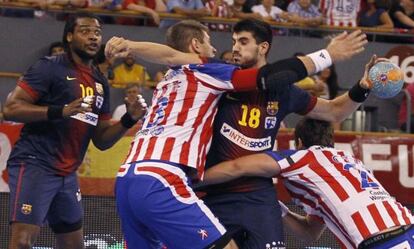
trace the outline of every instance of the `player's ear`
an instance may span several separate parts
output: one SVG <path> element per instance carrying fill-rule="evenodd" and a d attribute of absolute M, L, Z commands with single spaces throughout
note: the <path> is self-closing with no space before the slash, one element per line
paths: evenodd
<path fill-rule="evenodd" d="M 73 33 L 69 32 L 68 32 L 66 36 L 66 39 L 69 44 L 73 39 Z"/>
<path fill-rule="evenodd" d="M 263 42 L 259 44 L 259 54 L 263 56 L 265 56 L 270 48 L 270 46 L 268 42 Z"/>
<path fill-rule="evenodd" d="M 198 54 L 199 54 L 199 40 L 196 38 L 192 38 L 190 44 L 190 50 Z"/>

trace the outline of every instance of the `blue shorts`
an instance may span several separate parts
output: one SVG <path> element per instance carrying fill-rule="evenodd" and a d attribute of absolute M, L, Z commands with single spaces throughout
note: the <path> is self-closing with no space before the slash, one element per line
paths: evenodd
<path fill-rule="evenodd" d="M 409 226 L 405 226 L 398 229 L 383 233 L 366 240 L 361 243 L 358 248 L 367 249 L 414 249 L 414 224 Z"/>
<path fill-rule="evenodd" d="M 9 176 L 10 198 L 10 222 L 18 222 L 42 226 L 47 221 L 52 228 L 75 224 L 81 224 L 83 215 L 83 209 L 81 203 L 81 196 L 76 172 L 66 176 L 59 176 L 53 173 L 49 172 L 37 165 L 38 161 L 34 159 L 30 159 L 23 161 L 9 161 L 7 167 Z"/>
<path fill-rule="evenodd" d="M 280 208 L 277 198 L 275 190 L 273 186 L 268 188 L 251 192 L 239 193 L 228 193 L 209 195 L 203 198 L 206 204 L 219 219 L 228 231 L 232 231 L 241 227 L 245 231 L 234 238 L 240 249 L 270 248 L 267 246 L 272 245 L 281 248 L 285 247 L 283 227 Z"/>
<path fill-rule="evenodd" d="M 121 224 L 128 248 L 134 249 L 161 248 L 164 244 L 167 248 L 178 249 L 202 249 L 219 239 L 226 232 L 224 228 L 200 199 L 194 193 L 189 184 L 184 172 L 180 167 L 162 162 L 146 161 L 121 166 L 117 177 L 115 190 L 118 213 L 121 219 Z"/>

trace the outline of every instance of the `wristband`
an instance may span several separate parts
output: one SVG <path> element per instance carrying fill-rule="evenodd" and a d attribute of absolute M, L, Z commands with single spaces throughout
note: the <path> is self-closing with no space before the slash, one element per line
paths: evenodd
<path fill-rule="evenodd" d="M 368 98 L 370 91 L 370 89 L 366 89 L 360 86 L 360 84 L 359 82 L 353 86 L 348 92 L 348 95 L 352 101 L 359 103 L 363 102 Z"/>
<path fill-rule="evenodd" d="M 47 116 L 48 120 L 54 120 L 59 119 L 63 117 L 63 110 L 64 106 L 50 105 L 47 110 Z"/>
<path fill-rule="evenodd" d="M 332 64 L 332 59 L 329 53 L 326 49 L 323 49 L 307 55 L 313 62 L 315 66 L 315 73 L 317 73 L 331 66 Z"/>
<path fill-rule="evenodd" d="M 280 201 L 278 201 L 281 208 L 281 216 L 282 218 L 286 216 L 289 212 L 290 211 L 288 207 L 282 202 Z"/>
<path fill-rule="evenodd" d="M 134 120 L 128 112 L 126 113 L 121 117 L 120 122 L 123 127 L 128 128 L 128 129 L 132 127 L 136 124 L 138 120 Z"/>

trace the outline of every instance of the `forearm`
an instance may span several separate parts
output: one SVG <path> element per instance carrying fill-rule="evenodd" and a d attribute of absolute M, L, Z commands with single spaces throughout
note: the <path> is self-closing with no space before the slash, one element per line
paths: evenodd
<path fill-rule="evenodd" d="M 153 10 L 147 7 L 135 4 L 129 4 L 127 7 L 128 10 L 132 10 L 140 12 L 145 14 L 149 14 L 154 11 Z"/>
<path fill-rule="evenodd" d="M 3 111 L 5 120 L 24 123 L 35 122 L 40 121 L 44 121 L 48 120 L 47 114 L 48 106 L 41 106 L 35 105 L 22 101 L 14 100 L 16 101 L 11 101 L 6 104 Z"/>
<path fill-rule="evenodd" d="M 118 141 L 122 138 L 128 129 L 123 126 L 120 122 L 117 122 L 117 123 L 103 127 L 97 127 L 93 140 L 94 145 L 99 149 L 101 150 L 105 150 L 111 147 Z"/>
<path fill-rule="evenodd" d="M 313 242 L 318 240 L 322 234 L 325 229 L 325 225 L 314 225 L 310 224 L 310 223 L 307 216 L 302 216 L 291 211 L 289 211 L 283 218 L 283 225 L 288 228 L 288 230 L 303 241 L 306 242 Z"/>
<path fill-rule="evenodd" d="M 234 161 L 227 161 L 216 165 L 210 168 L 205 172 L 204 177 L 202 183 L 199 184 L 203 186 L 208 185 L 217 184 L 229 181 L 235 179 L 236 179 L 242 176 L 242 172 L 238 171 L 236 165 Z"/>
<path fill-rule="evenodd" d="M 348 92 L 332 100 L 327 100 L 318 98 L 317 108 L 314 108 L 307 116 L 311 118 L 324 120 L 330 122 L 341 122 L 345 120 L 350 115 L 355 111 L 356 111 L 361 104 L 352 100 L 349 96 Z"/>
<path fill-rule="evenodd" d="M 148 42 L 137 42 L 129 41 L 130 43 L 131 53 L 138 57 L 147 61 L 159 64 L 168 65 L 172 66 L 172 65 L 195 64 L 202 63 L 202 61 L 198 55 L 194 54 L 181 52 L 170 47 L 166 45 L 156 43 Z"/>

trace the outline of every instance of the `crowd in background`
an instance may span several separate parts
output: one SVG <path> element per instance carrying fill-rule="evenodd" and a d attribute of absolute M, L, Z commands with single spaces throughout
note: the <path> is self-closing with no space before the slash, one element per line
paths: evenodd
<path fill-rule="evenodd" d="M 304 26 L 316 27 L 320 25 L 357 27 L 375 27 L 392 30 L 414 30 L 414 0 L 350 0 L 346 1 L 328 0 L 0 0 L 0 2 L 15 2 L 30 5 L 33 9 L 13 9 L 7 8 L 1 9 L 1 15 L 19 17 L 65 19 L 65 14 L 52 14 L 47 11 L 50 7 L 74 8 L 79 9 L 87 8 L 94 9 L 104 9 L 112 11 L 128 10 L 133 12 L 137 12 L 137 16 L 143 14 L 148 16 L 149 21 L 143 22 L 142 18 L 102 16 L 104 22 L 120 24 L 158 26 L 162 28 L 167 28 L 178 20 L 164 18 L 160 18 L 160 13 L 171 13 L 180 14 L 193 19 L 197 19 L 209 16 L 221 18 L 255 18 L 274 23 L 283 23 Z M 144 87 L 152 86 L 161 79 L 165 72 L 161 71 L 150 76 L 144 66 L 137 64 L 134 58 L 128 57 L 122 61 L 115 63 L 106 59 L 102 51 L 95 60 L 100 69 L 108 79 L 112 88 L 124 88 L 126 97 L 131 89 L 140 93 Z M 328 99 L 334 99 L 338 94 L 339 89 L 335 67 L 333 66 L 313 77 L 309 77 L 296 84 L 307 91 L 314 95 Z M 205 23 L 211 30 L 230 31 L 231 27 L 228 23 L 215 22 Z M 58 42 L 50 45 L 49 55 L 63 52 L 63 45 Z M 390 37 L 385 38 L 393 42 L 412 42 L 412 37 Z M 232 57 L 231 51 L 219 51 L 223 60 L 231 63 Z M 400 125 L 404 128 L 404 111 L 402 110 Z M 119 111 L 125 111 L 121 108 L 117 108 L 118 114 L 114 114 L 115 119 L 119 116 Z M 310 31 L 309 34 L 313 36 L 316 34 Z"/>
<path fill-rule="evenodd" d="M 294 25 L 309 26 L 315 27 L 320 25 L 360 27 L 376 27 L 384 29 L 414 29 L 414 0 L 350 0 L 346 1 L 326 0 L 0 0 L 0 2 L 16 2 L 28 4 L 36 8 L 34 11 L 10 10 L 3 11 L 2 15 L 44 18 L 48 15 L 46 11 L 50 6 L 60 6 L 64 8 L 85 8 L 104 9 L 113 11 L 128 10 L 142 14 L 147 15 L 151 21 L 145 23 L 149 25 L 156 25 L 164 28 L 172 25 L 176 20 L 160 18 L 160 13 L 171 13 L 180 14 L 192 19 L 196 19 L 208 16 L 222 18 L 256 18 L 271 22 L 290 23 Z M 132 18 L 120 17 L 113 18 L 107 17 L 104 21 L 120 24 L 142 24 L 142 20 L 136 20 Z M 230 26 L 225 23 L 208 23 L 210 29 L 228 31 Z"/>

